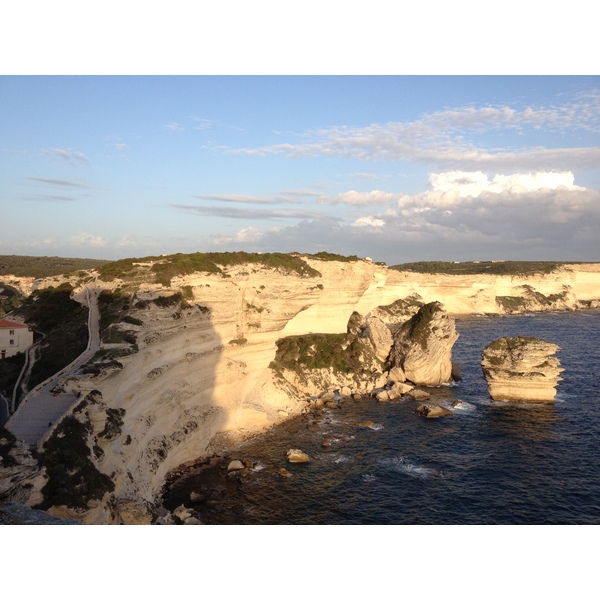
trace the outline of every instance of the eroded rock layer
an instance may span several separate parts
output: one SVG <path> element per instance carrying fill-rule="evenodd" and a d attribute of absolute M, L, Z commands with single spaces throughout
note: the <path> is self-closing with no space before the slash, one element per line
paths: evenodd
<path fill-rule="evenodd" d="M 490 395 L 494 400 L 540 401 L 554 401 L 556 393 L 556 387 L 560 379 L 559 375 L 562 371 L 559 360 L 554 355 L 560 349 L 557 345 L 538 338 L 526 336 L 500 338 L 488 345 L 482 353 L 482 369 L 487 382 Z"/>

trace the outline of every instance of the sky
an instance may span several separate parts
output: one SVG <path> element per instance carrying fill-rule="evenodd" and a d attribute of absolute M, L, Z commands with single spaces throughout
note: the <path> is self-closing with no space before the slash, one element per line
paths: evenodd
<path fill-rule="evenodd" d="M 112 259 L 195 251 L 330 252 L 371 258 L 391 264 L 421 260 L 600 260 L 600 76 L 386 76 L 224 75 L 159 76 L 7 75 L 0 77 L 0 199 L 3 227 L 0 254 L 48 255 Z"/>

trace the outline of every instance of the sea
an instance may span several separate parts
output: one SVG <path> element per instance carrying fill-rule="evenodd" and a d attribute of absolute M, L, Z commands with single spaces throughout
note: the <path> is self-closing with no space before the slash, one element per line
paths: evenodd
<path fill-rule="evenodd" d="M 196 511 L 202 523 L 246 525 L 393 525 L 500 525 L 600 524 L 600 310 L 491 317 L 456 317 L 456 327 L 460 335 L 453 349 L 453 362 L 461 365 L 462 381 L 428 390 L 435 399 L 449 406 L 458 399 L 462 402 L 450 415 L 437 419 L 426 419 L 416 414 L 416 401 L 382 402 L 369 398 L 343 401 L 341 409 L 326 409 L 297 417 L 239 446 L 218 464 L 205 461 L 169 481 L 162 504 L 170 510 L 182 504 Z M 531 335 L 560 345 L 558 357 L 564 370 L 554 403 L 497 402 L 490 399 L 481 368 L 481 352 L 492 340 L 509 335 Z M 250 467 L 243 477 L 229 476 L 223 467 L 233 458 L 244 459 Z M 311 456 L 308 463 L 288 464 L 285 455 L 289 448 L 299 448 Z M 290 473 L 286 478 L 279 474 L 282 467 Z"/>

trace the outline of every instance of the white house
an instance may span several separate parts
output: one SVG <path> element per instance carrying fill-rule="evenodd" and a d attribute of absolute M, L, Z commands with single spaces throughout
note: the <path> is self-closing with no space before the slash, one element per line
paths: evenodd
<path fill-rule="evenodd" d="M 33 332 L 25 325 L 0 318 L 0 360 L 12 356 L 20 352 L 25 352 L 33 343 Z"/>

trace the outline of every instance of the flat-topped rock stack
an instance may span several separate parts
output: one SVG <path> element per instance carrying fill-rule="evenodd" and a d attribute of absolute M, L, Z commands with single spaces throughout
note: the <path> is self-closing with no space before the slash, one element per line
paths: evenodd
<path fill-rule="evenodd" d="M 525 336 L 499 338 L 487 346 L 482 353 L 482 369 L 487 382 L 490 395 L 494 400 L 508 400 L 542 402 L 554 401 L 556 393 L 556 386 L 561 379 L 559 375 L 562 371 L 559 360 L 554 355 L 559 349 L 558 345 L 538 338 Z"/>

